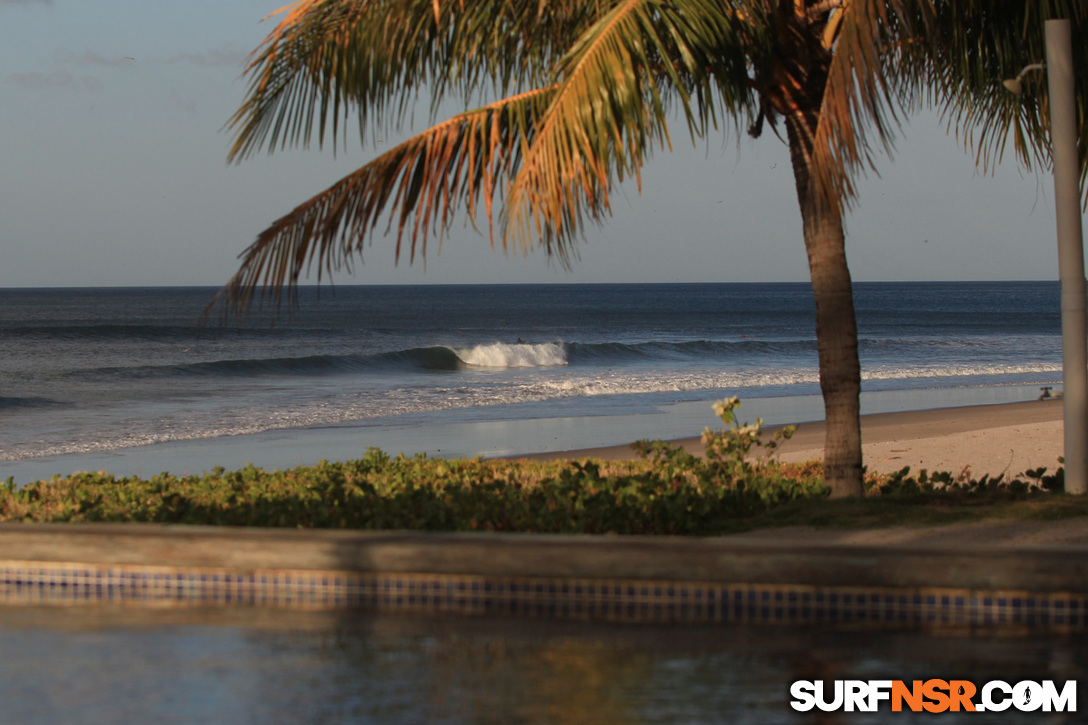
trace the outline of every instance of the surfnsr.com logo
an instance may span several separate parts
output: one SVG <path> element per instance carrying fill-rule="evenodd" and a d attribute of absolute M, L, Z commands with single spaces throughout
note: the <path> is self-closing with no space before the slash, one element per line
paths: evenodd
<path fill-rule="evenodd" d="M 1013 684 L 995 679 L 979 686 L 968 680 L 928 679 L 909 682 L 898 680 L 836 680 L 826 686 L 823 681 L 798 680 L 792 683 L 790 689 L 792 709 L 803 712 L 818 709 L 822 711 L 873 712 L 889 705 L 892 712 L 999 712 L 1007 710 L 1055 712 L 1076 712 L 1077 681 L 1070 680 L 1060 684 L 1048 679 L 1038 682 L 1026 680 Z"/>

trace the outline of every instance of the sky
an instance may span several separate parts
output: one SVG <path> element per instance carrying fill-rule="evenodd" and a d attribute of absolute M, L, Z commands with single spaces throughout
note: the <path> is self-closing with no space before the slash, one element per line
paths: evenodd
<path fill-rule="evenodd" d="M 354 146 L 334 156 L 330 148 L 292 149 L 230 165 L 225 161 L 232 138 L 223 126 L 244 99 L 243 59 L 274 28 L 275 20 L 261 20 L 288 0 L 0 0 L 0 287 L 222 285 L 237 268 L 237 257 L 270 222 L 373 158 L 384 146 Z M 491 249 L 487 237 L 457 222 L 441 248 L 429 247 L 426 262 L 394 264 L 394 238 L 377 236 L 352 276 L 336 276 L 337 284 L 806 281 L 808 274 L 787 148 L 769 131 L 759 140 L 722 135 L 692 147 L 682 123 L 673 126 L 674 153 L 658 152 L 644 170 L 642 195 L 631 182 L 622 186 L 605 227 L 590 227 L 572 270 L 565 270 L 539 250 L 527 254 Z M 856 207 L 847 220 L 848 259 L 855 281 L 1058 279 L 1052 189 L 1050 175 L 1020 171 L 1011 155 L 992 173 L 984 173 L 935 115 L 910 118 L 896 143 L 894 158 L 880 157 L 877 171 L 862 181 Z"/>

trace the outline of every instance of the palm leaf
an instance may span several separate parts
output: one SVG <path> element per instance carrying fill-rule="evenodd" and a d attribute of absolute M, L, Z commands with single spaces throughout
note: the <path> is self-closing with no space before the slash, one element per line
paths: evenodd
<path fill-rule="evenodd" d="M 252 303 L 256 287 L 262 286 L 261 303 L 268 296 L 279 300 L 285 290 L 295 305 L 299 278 L 316 265 L 319 282 L 323 274 L 345 269 L 350 271 L 356 254 L 361 256 L 365 241 L 378 225 L 383 211 L 389 210 L 388 233 L 396 223 L 396 254 L 399 259 L 405 234 L 410 236 L 409 258 L 425 254 L 430 232 L 441 238 L 462 206 L 473 225 L 481 198 L 490 227 L 493 197 L 519 162 L 521 153 L 531 140 L 537 122 L 555 91 L 554 86 L 523 93 L 457 116 L 407 140 L 299 206 L 264 230 L 252 245 L 242 253 L 240 268 L 208 308 L 224 304 L 224 314 L 243 311 Z"/>
<path fill-rule="evenodd" d="M 926 34 L 933 12 L 931 0 L 846 0 L 833 13 L 823 40 L 833 54 L 829 67 L 816 134 L 811 143 L 811 190 L 822 203 L 841 212 L 850 205 L 856 194 L 855 180 L 858 174 L 874 169 L 876 149 L 891 155 L 895 135 L 899 128 L 903 111 L 910 103 L 916 79 L 906 75 L 902 60 L 903 48 Z"/>
<path fill-rule="evenodd" d="M 1070 20 L 1074 41 L 1074 73 L 1082 189 L 1088 176 L 1088 57 L 1081 49 L 1088 36 L 1088 3 L 1071 0 L 1051 0 L 1047 2 L 1025 2 L 1021 0 L 946 0 L 938 5 L 930 43 L 918 49 L 925 57 L 912 59 L 919 73 L 932 80 L 932 101 L 968 147 L 974 147 L 979 164 L 987 169 L 1001 160 L 1011 139 L 1016 158 L 1028 169 L 1035 165 L 1046 168 L 1050 165 L 1048 91 L 1045 73 L 1032 73 L 1024 77 L 1025 93 L 1018 98 L 1002 87 L 1002 80 L 1015 77 L 1024 66 L 1046 59 L 1044 26 L 1047 19 L 1062 18 Z"/>
<path fill-rule="evenodd" d="M 343 119 L 357 113 L 362 138 L 372 118 L 384 118 L 387 125 L 398 126 L 424 88 L 431 98 L 433 113 L 450 90 L 470 99 L 490 88 L 505 96 L 518 85 L 542 86 L 546 69 L 567 50 L 567 46 L 607 8 L 608 0 L 301 0 L 272 14 L 284 17 L 250 57 L 246 72 L 250 80 L 245 100 L 226 125 L 236 135 L 228 160 L 239 161 L 258 151 L 308 144 L 315 138 L 323 146 L 328 132 L 335 147 Z"/>
<path fill-rule="evenodd" d="M 1030 92 L 1019 98 L 1007 92 L 1000 81 L 1015 76 L 1021 67 L 1044 58 L 1043 28 L 1046 18 L 1069 17 L 1076 37 L 1088 34 L 1088 4 L 1071 0 L 1028 2 L 1019 0 L 844 0 L 834 22 L 833 51 L 811 163 L 813 189 L 824 202 L 840 210 L 854 200 L 856 175 L 874 167 L 875 149 L 890 153 L 903 111 L 934 105 L 967 146 L 974 149 L 977 162 L 985 171 L 1001 160 L 1010 141 L 1020 162 L 1030 169 L 1034 164 L 1049 165 L 1049 130 L 1045 76 L 1027 78 Z M 1088 56 L 1077 56 L 1077 91 L 1082 181 L 1088 178 Z"/>
<path fill-rule="evenodd" d="M 613 184 L 633 175 L 639 183 L 641 166 L 655 148 L 672 148 L 667 123 L 669 93 L 680 102 L 692 137 L 700 136 L 717 121 L 711 99 L 717 91 L 735 119 L 751 112 L 752 104 L 741 44 L 736 41 L 742 25 L 733 11 L 712 0 L 623 0 L 579 38 L 557 68 L 558 89 L 511 184 L 503 214 L 503 238 L 525 250 L 537 240 L 565 262 L 572 242 L 581 235 L 586 217 L 599 223 L 610 210 L 609 192 Z"/>

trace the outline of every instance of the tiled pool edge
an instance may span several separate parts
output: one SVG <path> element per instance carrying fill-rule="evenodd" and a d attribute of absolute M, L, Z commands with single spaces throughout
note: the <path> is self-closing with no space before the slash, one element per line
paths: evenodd
<path fill-rule="evenodd" d="M 1088 631 L 1088 548 L 963 550 L 959 552 L 881 547 L 751 545 L 723 539 L 426 534 L 399 532 L 323 532 L 143 526 L 0 526 L 0 605 L 74 605 L 103 602 L 149 607 L 254 606 L 299 609 L 367 608 L 384 611 L 511 615 L 657 623 L 855 623 L 882 626 L 1001 626 Z"/>
<path fill-rule="evenodd" d="M 921 625 L 1042 627 L 1084 631 L 1088 612 L 1088 595 L 1065 592 L 1040 594 L 1024 591 L 977 591 L 942 588 L 895 588 L 596 579 L 570 580 L 553 578 L 465 576 L 418 573 L 368 573 L 303 570 L 261 570 L 246 572 L 220 568 L 121 566 L 101 566 L 73 563 L 0 561 L 0 605 L 73 605 L 105 602 L 160 607 L 249 605 L 291 609 L 323 610 L 356 608 L 423 613 L 500 614 L 650 623 L 760 623 L 764 624 L 865 623 L 904 626 Z"/>

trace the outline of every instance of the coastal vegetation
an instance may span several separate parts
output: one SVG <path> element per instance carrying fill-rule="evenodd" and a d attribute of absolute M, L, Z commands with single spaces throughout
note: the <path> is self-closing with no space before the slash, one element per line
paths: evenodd
<path fill-rule="evenodd" d="M 1055 519 L 1088 516 L 1088 499 L 1060 494 L 1060 475 L 1042 471 L 1008 480 L 956 480 L 952 474 L 868 476 L 866 497 L 829 500 L 817 461 L 806 464 L 767 464 L 753 480 L 732 486 L 704 479 L 708 467 L 687 468 L 679 455 L 665 468 L 646 460 L 623 462 L 594 460 L 547 462 L 467 459 L 445 460 L 385 455 L 377 450 L 358 460 L 269 472 L 252 466 L 232 472 L 218 468 L 202 475 L 162 474 L 145 479 L 97 473 L 78 473 L 17 487 L 10 478 L 0 489 L 0 521 L 45 522 L 150 522 L 199 525 L 321 528 L 664 535 L 716 535 L 769 527 L 799 525 L 857 527 L 934 524 L 1001 518 Z"/>
<path fill-rule="evenodd" d="M 625 178 L 640 179 L 641 166 L 655 152 L 672 148 L 668 121 L 681 116 L 693 141 L 740 128 L 757 138 L 767 126 L 789 146 L 815 303 L 820 380 L 827 424 L 823 480 L 834 497 L 864 493 L 859 416 L 860 367 L 852 285 L 845 252 L 844 217 L 857 195 L 856 181 L 892 143 L 903 116 L 922 107 L 940 109 L 985 166 L 1000 158 L 1010 138 L 1022 163 L 1049 163 L 1046 85 L 1032 76 L 1022 97 L 1004 92 L 999 81 L 1044 56 L 1043 24 L 1048 18 L 1068 18 L 1078 38 L 1088 26 L 1088 6 L 1078 0 L 1031 2 L 1020 0 L 539 0 L 404 1 L 300 0 L 281 10 L 282 20 L 250 58 L 248 95 L 229 123 L 236 137 L 229 158 L 237 162 L 263 150 L 337 142 L 355 115 L 362 139 L 410 119 L 419 94 L 430 96 L 432 116 L 446 97 L 487 104 L 440 123 L 387 151 L 270 225 L 242 255 L 241 267 L 219 295 L 228 311 L 243 312 L 259 288 L 275 297 L 291 293 L 312 264 L 320 274 L 353 267 L 374 230 L 396 231 L 398 259 L 404 237 L 410 238 L 409 258 L 425 254 L 430 233 L 440 240 L 461 210 L 474 221 L 482 208 L 490 224 L 498 195 L 502 246 L 526 249 L 538 243 L 567 265 L 587 222 L 602 223 L 611 213 L 611 192 Z M 1076 55 L 1081 128 L 1088 124 L 1088 60 Z"/>
<path fill-rule="evenodd" d="M 764 442 L 760 423 L 738 426 L 733 415 L 737 402 L 733 398 L 717 404 L 725 427 L 703 432 L 704 456 L 695 456 L 661 441 L 635 443 L 638 460 L 620 461 L 584 460 L 539 462 L 530 460 L 436 459 L 388 455 L 374 448 L 357 460 L 269 472 L 252 466 L 232 472 L 218 468 L 200 475 L 162 473 L 151 478 L 117 477 L 104 473 L 79 473 L 17 487 L 10 478 L 0 489 L 0 521 L 47 522 L 152 522 L 196 525 L 604 534 L 713 535 L 784 525 L 852 526 L 938 523 L 999 517 L 1060 518 L 1088 515 L 1088 499 L 1062 495 L 1062 473 L 1039 469 L 1014 478 L 980 479 L 926 472 L 866 476 L 866 497 L 830 501 L 819 461 L 787 465 L 775 460 L 775 449 L 791 430 L 780 431 Z"/>

